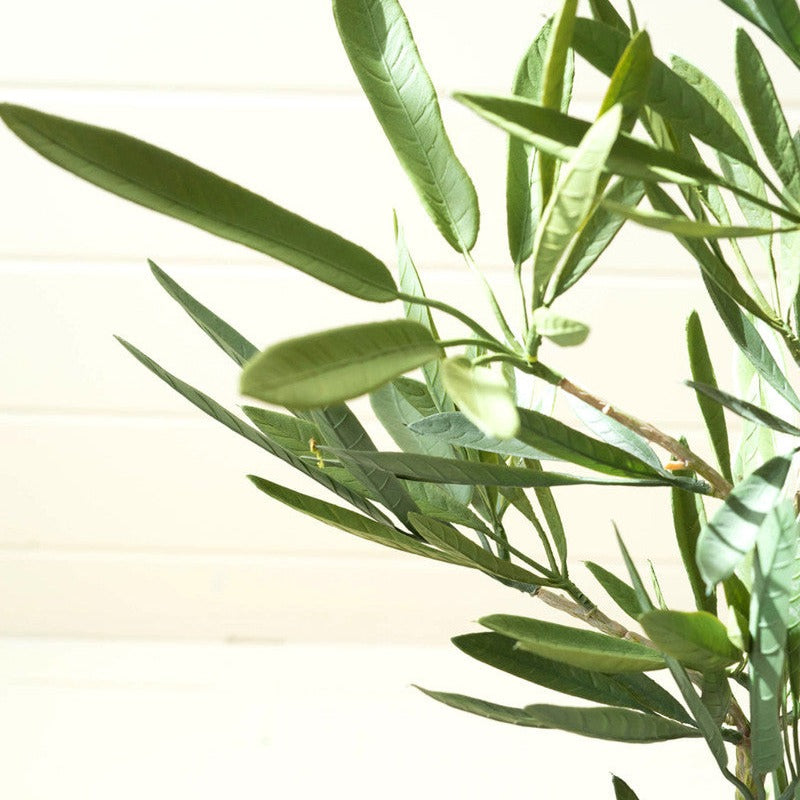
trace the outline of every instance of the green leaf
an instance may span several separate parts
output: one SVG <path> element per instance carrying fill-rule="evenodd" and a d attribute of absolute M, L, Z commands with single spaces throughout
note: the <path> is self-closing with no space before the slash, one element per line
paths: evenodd
<path fill-rule="evenodd" d="M 627 35 L 629 32 L 629 28 L 622 17 L 616 10 L 609 0 L 588 0 L 594 19 L 612 27 L 622 32 Z"/>
<path fill-rule="evenodd" d="M 657 651 L 636 642 L 612 637 L 599 633 L 523 617 L 498 614 L 479 619 L 480 624 L 498 633 L 516 640 L 519 648 L 543 657 L 579 668 L 611 673 L 638 672 L 664 668 L 663 658 Z"/>
<path fill-rule="evenodd" d="M 615 575 L 598 564 L 589 561 L 584 564 L 587 568 L 615 603 L 632 619 L 637 620 L 642 611 L 634 589 Z"/>
<path fill-rule="evenodd" d="M 548 527 L 550 534 L 559 556 L 562 567 L 562 573 L 567 574 L 567 555 L 568 545 L 562 519 L 550 487 L 545 486 L 534 487 L 534 492 Z M 526 459 L 524 463 L 528 469 L 538 473 L 543 471 L 541 464 L 538 460 Z"/>
<path fill-rule="evenodd" d="M 551 109 L 547 109 L 524 99 L 471 94 L 455 93 L 454 98 L 496 126 L 560 160 L 567 161 L 573 157 L 582 139 L 590 128 L 590 123 Z M 621 132 L 606 161 L 605 171 L 633 178 L 656 182 L 665 181 L 690 185 L 726 185 L 724 179 L 700 163 L 683 158 L 668 150 L 656 147 Z"/>
<path fill-rule="evenodd" d="M 585 341 L 589 333 L 589 327 L 583 323 L 557 314 L 547 307 L 541 306 L 533 311 L 532 322 L 537 334 L 546 338 L 558 345 L 566 347 L 579 345 Z"/>
<path fill-rule="evenodd" d="M 611 80 L 599 110 L 598 117 L 618 103 L 623 107 L 622 131 L 630 132 L 648 95 L 651 73 L 654 59 L 649 35 L 644 31 L 639 31 L 628 43 L 621 55 L 611 76 Z"/>
<path fill-rule="evenodd" d="M 471 657 L 495 668 L 540 686 L 572 696 L 602 704 L 653 712 L 691 724 L 691 720 L 678 702 L 658 684 L 644 674 L 609 674 L 577 668 L 516 648 L 514 640 L 493 632 L 481 632 L 456 637 L 451 640 L 460 650 Z"/>
<path fill-rule="evenodd" d="M 429 697 L 455 709 L 468 712 L 492 720 L 526 727 L 539 728 L 544 727 L 531 715 L 522 709 L 505 706 L 463 695 L 429 690 L 417 686 L 417 688 Z"/>
<path fill-rule="evenodd" d="M 686 667 L 704 672 L 719 670 L 740 660 L 742 655 L 728 639 L 725 626 L 713 615 L 705 611 L 687 612 L 656 609 L 641 615 L 639 621 L 648 636 L 659 649 L 676 659 Z"/>
<path fill-rule="evenodd" d="M 543 107 L 555 109 L 561 108 L 564 94 L 565 76 L 570 58 L 570 48 L 578 1 L 574 0 L 563 0 L 560 10 L 555 16 L 547 43 L 547 49 L 542 72 L 540 102 Z M 542 205 L 546 205 L 552 194 L 556 171 L 555 160 L 545 152 L 539 152 L 538 159 Z"/>
<path fill-rule="evenodd" d="M 737 305 L 753 314 L 771 326 L 781 329 L 781 322 L 759 306 L 742 288 L 733 272 L 716 249 L 704 241 L 677 235 L 678 240 L 696 261 L 701 270 L 705 283 L 718 311 L 732 336 L 736 339 L 735 330 L 740 327 L 737 317 L 742 313 L 730 302 L 731 298 Z M 678 206 L 670 196 L 659 187 L 650 184 L 646 190 L 649 201 L 654 208 L 674 215 L 682 213 Z M 727 310 L 730 305 L 732 310 Z"/>
<path fill-rule="evenodd" d="M 565 460 L 605 474 L 632 477 L 657 477 L 669 484 L 672 479 L 671 475 L 621 448 L 603 441 L 598 440 L 570 427 L 550 416 L 531 410 L 519 409 L 521 425 L 517 438 L 532 447 L 547 453 L 552 457 Z"/>
<path fill-rule="evenodd" d="M 366 250 L 321 227 L 277 205 L 178 156 L 121 133 L 50 115 L 17 105 L 1 104 L 0 117 L 15 134 L 44 157 L 87 181 L 122 197 L 273 257 L 349 294 L 376 302 L 385 302 L 395 299 L 398 290 L 386 266 Z"/>
<path fill-rule="evenodd" d="M 181 287 L 152 261 L 148 260 L 152 273 L 159 283 L 167 292 L 189 315 L 197 324 L 234 362 L 241 366 L 258 352 L 257 348 L 229 325 L 203 305 Z"/>
<path fill-rule="evenodd" d="M 300 410 L 331 405 L 369 392 L 396 377 L 441 356 L 442 350 L 424 326 L 408 320 L 394 320 L 343 327 L 284 341 L 266 349 L 246 364 L 241 376 L 240 389 L 243 394 L 268 402 Z"/>
<path fill-rule="evenodd" d="M 732 778 L 731 773 L 727 770 L 728 756 L 719 726 L 714 720 L 697 693 L 684 667 L 675 659 L 670 656 L 665 656 L 665 662 L 673 677 L 689 710 L 718 765 L 728 779 Z M 618 542 L 641 608 L 646 613 L 654 610 L 653 606 L 631 557 L 615 525 L 615 531 Z"/>
<path fill-rule="evenodd" d="M 767 236 L 780 232 L 785 229 L 759 228 L 736 225 L 719 225 L 714 223 L 693 220 L 685 215 L 674 215 L 656 211 L 650 211 L 628 207 L 605 199 L 602 204 L 611 212 L 618 214 L 643 226 L 671 233 L 677 236 L 710 240 L 724 238 L 728 239 Z M 788 228 L 784 230 L 796 230 L 796 228 Z"/>
<path fill-rule="evenodd" d="M 800 13 L 795 0 L 721 0 L 727 5 L 760 28 L 800 67 Z"/>
<path fill-rule="evenodd" d="M 410 495 L 423 514 L 441 521 L 465 526 L 485 534 L 489 530 L 486 525 L 469 507 L 454 497 L 449 490 L 449 486 L 443 487 L 436 484 L 409 481 L 404 484 Z M 457 489 L 462 490 L 464 486 L 458 486 Z"/>
<path fill-rule="evenodd" d="M 506 203 L 509 250 L 514 265 L 522 264 L 531 254 L 533 237 L 540 210 L 540 192 L 533 153 L 529 145 L 515 138 L 509 137 L 506 182 Z M 518 67 L 512 87 L 512 94 L 537 102 L 541 102 L 541 91 L 545 57 L 553 22 L 551 17 L 537 34 Z M 571 96 L 573 77 L 573 57 L 570 49 L 563 77 L 563 88 L 560 110 L 566 111 Z"/>
<path fill-rule="evenodd" d="M 420 277 L 407 247 L 403 231 L 395 213 L 394 218 L 395 239 L 398 263 L 398 278 L 400 289 L 403 293 L 417 297 L 426 297 Z M 446 395 L 441 376 L 440 360 L 436 359 L 423 365 L 422 370 L 425 382 L 438 411 L 451 411 L 455 408 L 451 399 Z M 434 339 L 440 338 L 429 308 L 421 304 L 403 301 L 405 317 L 426 327 Z"/>
<path fill-rule="evenodd" d="M 743 30 L 739 29 L 736 36 L 736 65 L 737 81 L 742 102 L 756 136 L 765 154 L 786 188 L 795 197 L 800 197 L 800 159 L 794 145 L 789 127 L 778 99 L 771 79 L 761 56 L 751 39 Z"/>
<path fill-rule="evenodd" d="M 724 670 L 703 672 L 700 684 L 701 692 L 701 701 L 708 711 L 715 724 L 721 725 L 727 717 L 732 697 L 731 687 L 727 676 Z"/>
<path fill-rule="evenodd" d="M 363 426 L 346 404 L 340 404 L 313 410 L 307 415 L 320 431 L 326 443 L 346 453 L 352 449 L 375 452 L 376 448 Z M 406 488 L 397 478 L 372 464 L 356 462 L 349 458 L 344 465 L 347 471 L 375 497 L 407 525 L 409 512 L 419 510 Z"/>
<path fill-rule="evenodd" d="M 382 524 L 349 510 L 287 488 L 260 477 L 251 475 L 247 477 L 259 490 L 290 507 L 324 523 L 362 538 L 388 547 L 412 554 L 452 564 L 465 565 L 463 560 L 447 552 L 443 553 L 388 525 Z"/>
<path fill-rule="evenodd" d="M 547 286 L 568 246 L 575 237 L 594 206 L 596 193 L 609 155 L 619 133 L 622 112 L 620 107 L 614 107 L 601 116 L 584 135 L 574 154 L 560 172 L 557 184 L 545 207 L 533 241 L 533 263 L 534 297 L 542 297 Z"/>
<path fill-rule="evenodd" d="M 600 203 L 582 227 L 559 269 L 556 278 L 550 288 L 553 300 L 562 294 L 579 280 L 593 265 L 613 240 L 625 222 L 625 218 L 609 211 Z M 612 185 L 610 189 L 603 195 L 603 199 L 629 206 L 636 206 L 644 196 L 644 188 L 640 181 L 629 179 L 621 179 Z"/>
<path fill-rule="evenodd" d="M 750 421 L 788 435 L 800 437 L 800 429 L 784 420 L 753 404 L 737 398 L 719 389 L 714 385 L 691 381 L 687 381 L 686 385 L 695 390 L 699 395 L 703 395 L 716 403 L 727 408 L 738 415 Z"/>
<path fill-rule="evenodd" d="M 442 363 L 442 373 L 443 381 L 448 393 L 465 415 L 487 435 L 503 439 L 513 437 L 519 428 L 519 418 L 514 399 L 503 374 L 484 366 L 474 366 L 468 357 L 446 358 Z"/>
<path fill-rule="evenodd" d="M 458 251 L 471 250 L 477 238 L 479 223 L 478 201 L 473 184 L 454 152 L 443 123 L 436 93 L 422 62 L 403 10 L 397 0 L 333 0 L 333 10 L 340 37 L 356 75 L 392 147 L 414 186 L 424 207 L 449 244 Z"/>
<path fill-rule="evenodd" d="M 437 407 L 426 386 L 414 380 L 404 377 L 386 384 L 370 394 L 370 404 L 378 419 L 395 442 L 405 452 L 414 452 L 449 458 L 456 457 L 453 448 L 448 444 L 435 438 L 418 434 L 412 425 L 423 420 L 429 415 L 437 413 Z M 470 487 L 458 486 L 447 487 L 447 491 L 462 503 L 468 503 L 471 496 Z"/>
<path fill-rule="evenodd" d="M 462 413 L 434 414 L 410 425 L 411 430 L 424 438 L 448 443 L 454 446 L 463 447 L 486 452 L 491 452 L 506 456 L 513 456 L 524 458 L 547 460 L 552 457 L 547 453 L 534 448 L 517 438 L 509 439 L 500 439 L 486 435 Z"/>
<path fill-rule="evenodd" d="M 766 517 L 758 533 L 753 570 L 753 586 L 750 611 L 750 631 L 752 642 L 750 657 L 751 682 L 750 693 L 753 770 L 761 775 L 770 772 L 783 764 L 783 748 L 778 713 L 783 697 L 784 669 L 787 636 L 795 563 L 797 552 L 798 528 L 792 503 L 786 500 L 774 507 Z"/>
<path fill-rule="evenodd" d="M 695 88 L 658 59 L 653 59 L 646 102 L 651 109 L 683 130 L 721 152 L 746 163 L 751 160 L 749 149 L 723 115 Z M 611 76 L 628 43 L 628 36 L 613 28 L 593 20 L 580 18 L 576 20 L 573 41 L 574 50 L 605 75 Z"/>
<path fill-rule="evenodd" d="M 628 709 L 596 707 L 586 708 L 537 704 L 526 706 L 524 710 L 540 723 L 542 727 L 561 730 L 592 738 L 622 742 L 636 743 L 659 742 L 682 738 L 692 738 L 700 736 L 697 730 L 665 718 Z"/>
<path fill-rule="evenodd" d="M 615 794 L 615 800 L 639 800 L 639 798 L 626 782 L 616 776 L 612 776 L 612 782 Z"/>
<path fill-rule="evenodd" d="M 735 486 L 723 505 L 701 530 L 697 545 L 697 560 L 700 571 L 709 591 L 719 582 L 731 576 L 754 547 L 759 530 L 766 516 L 776 503 L 783 488 L 792 460 L 791 455 L 781 455 L 772 458 Z"/>
<path fill-rule="evenodd" d="M 702 527 L 700 512 L 701 501 L 693 494 L 682 489 L 673 488 L 671 500 L 673 524 L 678 546 L 686 573 L 694 598 L 696 607 L 712 614 L 716 614 L 716 594 L 706 594 L 704 583 L 698 567 L 696 554 L 697 542 Z"/>
<path fill-rule="evenodd" d="M 646 440 L 608 415 L 572 395 L 568 395 L 567 399 L 571 408 L 586 428 L 601 440 L 628 453 L 651 467 L 658 472 L 663 472 L 663 467 L 660 460 Z"/>
<path fill-rule="evenodd" d="M 687 346 L 691 372 L 693 380 L 716 388 L 717 383 L 701 322 L 697 311 L 692 311 L 687 320 L 686 328 Z M 718 404 L 698 393 L 697 399 L 722 474 L 729 482 L 733 482 L 731 471 L 731 460 L 729 440 L 724 415 Z"/>
<path fill-rule="evenodd" d="M 404 479 L 440 483 L 458 483 L 472 485 L 522 487 L 560 486 L 585 484 L 590 485 L 649 486 L 680 485 L 692 491 L 707 493 L 708 489 L 706 484 L 688 479 L 655 476 L 651 478 L 628 479 L 611 477 L 587 477 L 483 463 L 441 458 L 416 454 L 389 452 L 350 451 L 343 455 L 362 464 L 369 464 L 390 472 Z M 338 451 L 332 450 L 333 455 L 340 455 Z"/>
<path fill-rule="evenodd" d="M 311 440 L 321 445 L 324 441 L 317 427 L 308 421 L 272 410 L 244 405 L 241 409 L 254 425 L 268 437 L 285 449 L 298 455 L 311 456 Z"/>
<path fill-rule="evenodd" d="M 484 549 L 454 528 L 429 517 L 414 513 L 409 516 L 415 529 L 427 542 L 443 552 L 452 554 L 461 560 L 491 576 L 521 584 L 534 588 L 541 582 L 541 578 L 528 570 L 509 561 L 501 559 Z"/>
<path fill-rule="evenodd" d="M 302 472 L 376 520 L 383 523 L 388 521 L 382 512 L 358 494 L 334 480 L 324 471 L 309 464 L 276 443 L 235 416 L 211 398 L 170 373 L 128 342 L 118 337 L 119 342 L 143 365 L 202 411 L 243 437 Z"/>

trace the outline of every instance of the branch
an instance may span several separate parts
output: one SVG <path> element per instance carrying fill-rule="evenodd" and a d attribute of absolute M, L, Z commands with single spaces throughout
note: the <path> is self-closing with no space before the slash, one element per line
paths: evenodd
<path fill-rule="evenodd" d="M 712 487 L 714 496 L 725 499 L 732 490 L 731 484 L 710 465 L 683 444 L 649 424 L 618 410 L 607 403 L 572 383 L 563 377 L 558 384 L 559 388 L 574 396 L 648 440 L 662 447 L 675 457 L 683 461 L 692 469 L 705 479 Z"/>

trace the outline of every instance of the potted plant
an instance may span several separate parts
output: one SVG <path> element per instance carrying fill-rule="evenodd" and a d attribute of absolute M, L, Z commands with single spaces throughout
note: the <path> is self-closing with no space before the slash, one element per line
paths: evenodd
<path fill-rule="evenodd" d="M 165 369 L 127 341 L 120 342 L 137 360 L 211 417 L 304 474 L 322 493 L 306 494 L 251 475 L 254 486 L 275 500 L 341 530 L 405 553 L 476 571 L 579 619 L 582 627 L 496 613 L 480 620 L 485 631 L 455 637 L 457 648 L 488 665 L 591 704 L 508 707 L 462 695 L 423 690 L 446 705 L 500 721 L 631 743 L 697 738 L 741 798 L 795 798 L 800 784 L 800 590 L 797 513 L 789 476 L 800 430 L 790 418 L 800 407 L 784 363 L 800 363 L 800 142 L 792 134 L 761 55 L 747 32 L 738 31 L 735 46 L 740 99 L 756 144 L 732 102 L 707 75 L 683 59 L 658 60 L 629 3 L 627 20 L 606 0 L 590 0 L 591 17 L 578 17 L 577 0 L 567 0 L 533 37 L 507 96 L 456 94 L 460 102 L 509 134 L 506 168 L 509 264 L 518 282 L 522 324 L 517 328 L 471 255 L 480 229 L 477 193 L 446 132 L 435 93 L 398 0 L 332 0 L 335 20 L 350 62 L 391 145 L 437 229 L 481 282 L 496 322 L 491 330 L 462 308 L 428 295 L 396 219 L 396 272 L 358 245 L 172 153 L 116 132 L 9 104 L 0 107 L 2 120 L 18 137 L 54 163 L 124 198 L 261 252 L 368 303 L 400 303 L 397 319 L 319 331 L 260 350 L 151 262 L 154 278 L 241 370 L 241 392 L 260 403 L 233 413 Z M 715 454 L 714 466 L 677 439 L 558 373 L 558 348 L 582 345 L 589 328 L 559 312 L 559 299 L 586 275 L 627 220 L 672 234 L 690 252 L 720 318 L 742 355 L 746 398 L 719 389 L 699 316 L 692 313 L 685 328 L 692 381 Z M 625 485 L 670 492 L 676 541 L 697 608 L 668 609 L 656 581 L 645 581 L 618 535 L 627 576 L 615 575 L 599 564 L 587 565 L 616 612 L 605 614 L 570 574 L 568 538 L 551 488 L 579 484 Z M 723 0 L 766 35 L 800 67 L 800 11 L 793 0 Z M 574 57 L 586 60 L 608 77 L 607 91 L 593 120 L 570 115 Z M 399 450 L 379 452 L 346 401 L 364 394 Z M 509 538 L 503 518 L 512 509 L 526 519 L 540 542 L 535 552 Z M 723 408 L 744 419 L 743 443 L 759 432 L 757 448 L 741 446 L 734 460 Z M 553 393 L 570 399 L 587 432 L 567 423 L 552 411 Z M 770 278 L 764 286 L 738 240 L 755 238 Z M 436 327 L 441 314 L 461 324 L 463 335 L 443 340 Z M 615 776 L 616 798 L 636 798 L 635 791 Z M 672 691 L 649 677 L 659 671 L 672 676 Z M 523 404 L 517 383 L 533 388 L 532 402 Z"/>

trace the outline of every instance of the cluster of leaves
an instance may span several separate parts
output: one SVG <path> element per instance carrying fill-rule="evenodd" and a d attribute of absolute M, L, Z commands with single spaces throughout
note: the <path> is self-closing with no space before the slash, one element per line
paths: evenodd
<path fill-rule="evenodd" d="M 438 100 L 398 0 L 332 0 L 336 23 L 350 62 L 390 143 L 436 227 L 479 279 L 496 318 L 497 335 L 444 301 L 428 297 L 396 219 L 397 274 L 360 246 L 174 154 L 116 132 L 5 103 L 0 116 L 16 135 L 52 162 L 122 197 L 273 257 L 347 294 L 375 303 L 402 302 L 404 318 L 313 333 L 260 350 L 151 262 L 155 279 L 240 369 L 242 394 L 285 409 L 244 406 L 242 418 L 175 376 L 128 342 L 121 342 L 135 358 L 201 410 L 338 496 L 338 504 L 251 475 L 254 485 L 269 496 L 335 528 L 407 553 L 477 570 L 511 587 L 543 598 L 596 627 L 594 631 L 503 614 L 481 619 L 486 631 L 454 638 L 461 651 L 504 672 L 595 704 L 588 707 L 543 705 L 512 708 L 461 695 L 427 692 L 442 703 L 495 720 L 626 742 L 655 742 L 684 737 L 703 738 L 722 772 L 743 798 L 793 798 L 800 782 L 800 568 L 796 514 L 787 483 L 800 429 L 783 417 L 800 411 L 783 359 L 800 363 L 800 143 L 790 130 L 758 48 L 742 29 L 735 40 L 740 96 L 758 151 L 731 101 L 705 73 L 677 56 L 668 64 L 656 58 L 631 9 L 627 22 L 607 0 L 590 0 L 591 18 L 578 17 L 577 0 L 567 0 L 535 36 L 517 71 L 510 96 L 456 94 L 456 99 L 508 134 L 507 219 L 509 252 L 523 311 L 521 330 L 515 331 L 471 255 L 479 230 L 478 196 L 445 131 Z M 691 315 L 686 334 L 694 388 L 718 464 L 712 467 L 681 442 L 594 397 L 539 360 L 543 345 L 575 346 L 587 339 L 588 327 L 553 310 L 553 303 L 585 276 L 627 220 L 673 234 L 694 259 L 717 312 L 740 352 L 741 399 L 718 387 L 699 317 Z M 600 612 L 569 575 L 567 538 L 551 487 L 586 483 L 669 488 L 676 538 L 697 607 L 693 611 L 667 609 L 656 580 L 654 602 L 620 538 L 627 581 L 594 563 L 588 568 L 615 605 L 645 632 L 638 635 Z M 763 31 L 800 67 L 800 13 L 794 0 L 723 0 Z M 593 121 L 569 115 L 576 55 L 609 77 L 608 87 Z M 381 453 L 345 401 L 364 394 L 399 450 Z M 525 553 L 510 540 L 503 520 L 512 508 L 529 522 L 540 542 L 539 553 Z M 755 237 L 771 277 L 769 288 L 759 286 L 738 239 Z M 568 395 L 588 434 L 552 416 L 553 391 Z M 441 339 L 433 314 L 450 315 L 466 329 L 463 338 Z M 734 460 L 723 408 L 744 419 L 743 437 Z M 515 387 L 521 373 L 535 384 L 534 408 L 520 407 Z M 669 670 L 680 700 L 645 673 Z M 628 784 L 614 778 L 616 798 L 636 798 Z M 709 518 L 703 500 L 708 494 L 723 501 Z M 726 741 L 737 748 L 736 772 L 730 769 Z M 666 469 L 651 443 L 675 458 Z M 736 695 L 749 692 L 749 716 Z"/>

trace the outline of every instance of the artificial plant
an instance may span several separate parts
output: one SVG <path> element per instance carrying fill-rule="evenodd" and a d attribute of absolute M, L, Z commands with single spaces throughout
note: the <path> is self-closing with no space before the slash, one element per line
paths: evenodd
<path fill-rule="evenodd" d="M 445 704 L 496 720 L 633 743 L 700 738 L 738 795 L 749 800 L 800 797 L 800 569 L 797 516 L 789 475 L 800 432 L 791 419 L 800 409 L 785 363 L 800 363 L 800 142 L 792 135 L 763 59 L 747 32 L 739 30 L 735 44 L 740 96 L 751 134 L 731 101 L 709 77 L 684 59 L 658 60 L 629 3 L 626 19 L 606 0 L 589 0 L 590 17 L 578 17 L 577 0 L 567 0 L 533 37 L 507 96 L 456 94 L 456 99 L 509 134 L 507 169 L 508 264 L 517 279 L 521 323 L 502 306 L 471 254 L 479 231 L 478 196 L 445 131 L 435 91 L 397 0 L 333 0 L 334 19 L 351 64 L 390 143 L 436 227 L 481 283 L 497 323 L 491 331 L 462 309 L 427 296 L 398 222 L 396 272 L 358 245 L 173 154 L 116 132 L 5 103 L 0 116 L 17 136 L 54 163 L 120 196 L 266 254 L 367 303 L 402 303 L 402 318 L 317 332 L 260 350 L 150 262 L 157 281 L 241 370 L 241 393 L 286 411 L 247 405 L 238 416 L 169 372 L 128 342 L 121 343 L 135 358 L 206 413 L 338 496 L 335 502 L 250 476 L 263 493 L 329 525 L 403 552 L 475 570 L 580 619 L 594 630 L 497 613 L 480 620 L 486 631 L 454 638 L 466 654 L 520 678 L 593 703 L 589 706 L 536 705 L 515 709 L 465 696 L 427 691 Z M 584 277 L 627 220 L 675 235 L 695 261 L 716 310 L 740 352 L 741 397 L 719 389 L 699 317 L 692 313 L 686 331 L 693 387 L 713 445 L 715 466 L 700 458 L 686 443 L 600 399 L 558 372 L 558 347 L 583 344 L 589 329 L 555 310 L 558 299 Z M 570 576 L 566 532 L 551 488 L 587 483 L 647 487 L 670 491 L 676 541 L 697 608 L 667 609 L 657 585 L 648 588 L 619 538 L 627 578 L 590 563 L 590 571 L 629 623 L 624 625 L 602 612 Z M 800 13 L 795 0 L 723 0 L 770 39 L 800 68 Z M 593 120 L 569 115 L 576 55 L 609 77 L 608 88 Z M 400 449 L 381 453 L 345 401 L 369 393 L 374 413 Z M 504 517 L 512 508 L 529 522 L 539 541 L 538 551 L 526 552 L 507 535 Z M 554 391 L 570 398 L 588 434 L 554 416 L 550 400 Z M 464 327 L 462 337 L 442 340 L 433 315 L 449 315 Z M 735 459 L 723 408 L 745 419 Z M 755 237 L 768 279 L 759 283 L 753 257 L 737 241 Z M 522 407 L 515 386 L 521 376 L 534 385 L 533 402 Z M 646 673 L 670 673 L 676 691 L 670 692 Z M 636 798 L 631 786 L 615 777 L 616 798 Z"/>

